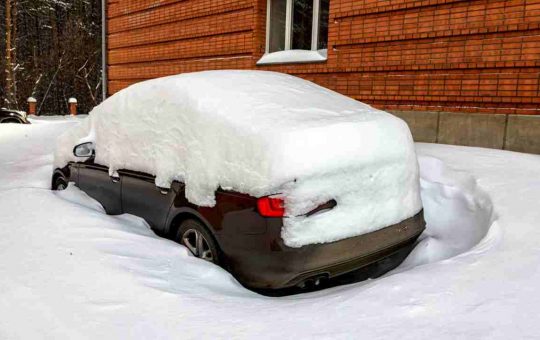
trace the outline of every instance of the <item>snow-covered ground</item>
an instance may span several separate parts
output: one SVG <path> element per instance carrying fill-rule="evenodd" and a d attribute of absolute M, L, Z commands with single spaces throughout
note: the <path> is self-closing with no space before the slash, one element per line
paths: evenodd
<path fill-rule="evenodd" d="M 485 149 L 425 144 L 418 144 L 422 192 L 428 228 L 420 244 L 402 266 L 382 278 L 300 295 L 278 298 L 263 297 L 243 288 L 224 270 L 190 256 L 183 247 L 154 235 L 143 221 L 133 216 L 107 216 L 96 202 L 72 186 L 64 192 L 49 192 L 54 138 L 77 120 L 56 119 L 29 125 L 0 124 L 0 339 L 125 339 L 256 338 L 409 339 L 510 339 L 539 338 L 540 272 L 540 156 Z"/>

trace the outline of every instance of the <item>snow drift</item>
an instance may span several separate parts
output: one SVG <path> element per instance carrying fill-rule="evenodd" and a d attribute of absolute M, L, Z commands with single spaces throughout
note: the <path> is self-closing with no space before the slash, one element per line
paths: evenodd
<path fill-rule="evenodd" d="M 156 175 L 156 186 L 167 187 L 175 180 L 185 182 L 188 201 L 201 206 L 213 206 L 215 202 L 214 192 L 220 187 L 246 193 L 257 197 L 278 194 L 284 198 L 287 217 L 282 235 L 286 244 L 295 247 L 313 243 L 329 242 L 373 231 L 401 221 L 416 214 L 421 208 L 418 179 L 418 166 L 410 131 L 403 121 L 389 114 L 299 78 L 279 73 L 255 71 L 208 71 L 174 76 L 138 83 L 112 96 L 92 111 L 87 122 L 60 137 L 55 156 L 55 167 L 63 167 L 73 158 L 72 147 L 82 141 L 93 140 L 96 146 L 96 162 L 108 166 L 111 172 L 126 168 Z M 333 210 L 307 217 L 305 213 L 334 198 L 338 204 Z"/>

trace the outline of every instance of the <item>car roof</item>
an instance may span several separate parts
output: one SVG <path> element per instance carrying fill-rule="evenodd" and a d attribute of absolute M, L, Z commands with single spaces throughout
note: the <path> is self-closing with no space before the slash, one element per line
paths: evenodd
<path fill-rule="evenodd" d="M 177 108 L 180 115 L 183 107 L 196 108 L 197 115 L 206 116 L 210 119 L 219 119 L 229 125 L 254 132 L 263 129 L 280 130 L 320 127 L 335 123 L 366 121 L 372 120 L 379 110 L 351 98 L 298 77 L 276 72 L 245 70 L 217 70 L 182 74 L 150 80 L 133 85 L 110 98 L 112 106 L 123 106 L 127 99 L 148 110 L 150 105 L 160 105 L 167 104 Z M 113 104 L 115 96 L 121 97 Z M 158 109 L 155 114 L 160 114 Z"/>

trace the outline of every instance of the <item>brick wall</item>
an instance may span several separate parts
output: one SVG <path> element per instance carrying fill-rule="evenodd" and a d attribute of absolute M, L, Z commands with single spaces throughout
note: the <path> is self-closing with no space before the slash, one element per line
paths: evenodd
<path fill-rule="evenodd" d="M 137 81 L 178 73 L 212 69 L 265 69 L 295 74 L 382 109 L 408 111 L 430 111 L 540 115 L 540 0 L 330 0 L 329 44 L 328 61 L 321 63 L 278 65 L 259 67 L 255 65 L 264 52 L 266 21 L 266 0 L 108 0 L 108 28 L 109 92 L 113 93 Z"/>
<path fill-rule="evenodd" d="M 253 66 L 253 52 L 254 40 L 253 29 L 255 18 L 254 6 L 251 0 L 222 0 L 218 1 L 208 0 L 124 0 L 116 1 L 108 0 L 108 62 L 109 90 L 111 94 L 137 81 L 179 73 L 213 69 L 245 69 Z"/>

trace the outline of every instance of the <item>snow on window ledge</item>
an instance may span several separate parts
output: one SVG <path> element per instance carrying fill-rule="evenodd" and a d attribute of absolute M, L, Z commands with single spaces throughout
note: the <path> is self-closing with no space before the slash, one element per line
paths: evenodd
<path fill-rule="evenodd" d="M 265 54 L 259 61 L 258 59 L 257 65 L 279 64 L 288 63 L 297 63 L 316 62 L 327 61 L 327 49 L 322 49 L 317 51 L 309 50 L 289 50 L 270 53 Z"/>

